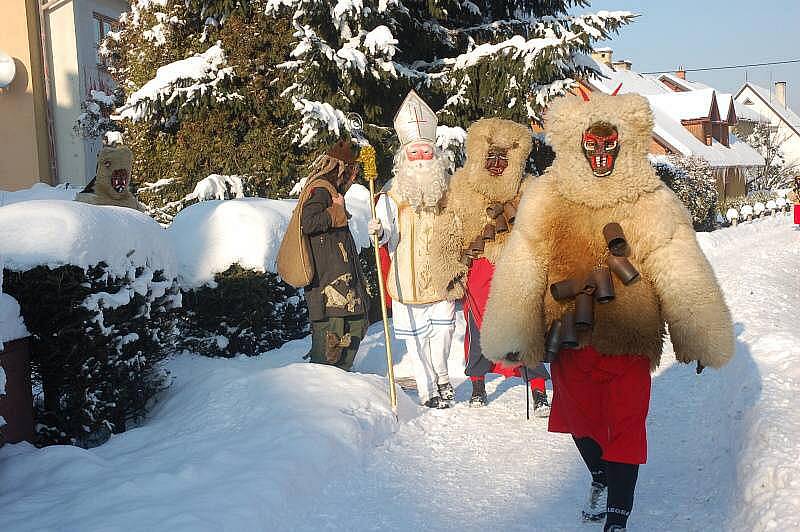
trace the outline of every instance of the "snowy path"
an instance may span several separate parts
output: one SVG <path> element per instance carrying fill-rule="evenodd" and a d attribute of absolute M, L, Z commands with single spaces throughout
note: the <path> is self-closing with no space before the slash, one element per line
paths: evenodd
<path fill-rule="evenodd" d="M 396 434 L 367 457 L 365 468 L 330 483 L 317 501 L 320 510 L 287 522 L 292 530 L 587 530 L 576 518 L 590 479 L 568 436 L 546 433 L 546 420 L 525 419 L 522 381 L 495 379 L 489 383 L 490 407 L 472 410 L 463 402 L 469 398 L 469 382 L 457 387 L 458 404 L 454 410 L 426 412 L 400 428 Z M 649 423 L 649 463 L 641 469 L 635 512 L 628 525 L 632 530 L 715 530 L 752 528 L 727 521 L 738 512 L 740 501 L 736 485 L 743 430 L 743 414 L 759 400 L 762 379 L 749 345 L 757 341 L 759 355 L 784 357 L 791 354 L 780 350 L 794 348 L 793 361 L 800 363 L 800 334 L 796 310 L 800 304 L 800 232 L 791 229 L 784 220 L 767 220 L 701 237 L 733 309 L 738 338 L 736 359 L 722 372 L 708 370 L 698 377 L 691 367 L 677 364 L 668 344 L 661 367 L 654 377 Z M 781 375 L 766 377 L 768 384 L 800 391 L 798 380 Z M 800 452 L 783 455 L 790 465 Z M 769 328 L 779 330 L 773 343 Z M 794 485 L 794 497 L 800 496 L 800 488 Z"/>
<path fill-rule="evenodd" d="M 469 383 L 458 382 L 456 408 L 439 412 L 415 407 L 407 396 L 400 397 L 400 423 L 394 424 L 386 406 L 384 382 L 380 376 L 384 370 L 381 329 L 374 327 L 359 356 L 358 369 L 365 374 L 346 374 L 333 368 L 294 363 L 308 347 L 305 341 L 293 342 L 276 352 L 253 359 L 208 359 L 184 355 L 169 363 L 176 382 L 146 424 L 91 450 L 57 446 L 38 450 L 24 444 L 0 448 L 0 529 L 14 531 L 42 530 L 89 531 L 129 530 L 200 531 L 287 530 L 478 531 L 489 530 L 564 531 L 601 529 L 580 523 L 577 517 L 589 480 L 569 437 L 546 433 L 546 420 L 526 420 L 522 381 L 494 379 L 487 384 L 491 403 L 484 409 L 468 409 Z M 630 531 L 800 530 L 800 319 L 800 232 L 783 219 L 769 219 L 699 236 L 721 282 L 737 323 L 737 356 L 725 369 L 696 375 L 692 367 L 675 364 L 669 348 L 654 379 L 649 427 L 649 463 L 641 469 Z"/>

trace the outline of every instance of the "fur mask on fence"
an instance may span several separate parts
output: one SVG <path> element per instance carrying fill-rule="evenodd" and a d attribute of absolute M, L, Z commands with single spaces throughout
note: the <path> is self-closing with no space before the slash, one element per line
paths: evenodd
<path fill-rule="evenodd" d="M 479 120 L 471 125 L 467 131 L 465 175 L 469 178 L 470 184 L 477 192 L 493 201 L 505 202 L 514 198 L 519 191 L 520 184 L 524 176 L 525 166 L 532 148 L 532 136 L 529 128 L 509 120 L 493 118 Z"/>
<path fill-rule="evenodd" d="M 98 155 L 95 178 L 75 197 L 76 201 L 98 205 L 107 205 L 127 207 L 142 210 L 141 206 L 129 190 L 133 154 L 129 148 L 121 144 L 104 145 Z"/>
<path fill-rule="evenodd" d="M 647 158 L 653 124 L 653 116 L 647 99 L 636 94 L 612 95 L 591 93 L 586 101 L 580 97 L 570 95 L 555 101 L 548 111 L 545 126 L 549 142 L 557 156 L 547 173 L 564 177 L 557 180 L 556 185 L 560 194 L 570 201 L 593 208 L 607 207 L 623 202 L 634 202 L 642 193 L 655 190 L 661 184 Z"/>
<path fill-rule="evenodd" d="M 449 163 L 446 156 L 431 143 L 426 141 L 416 141 L 400 148 L 395 156 L 393 171 L 394 175 L 393 188 L 403 200 L 407 201 L 415 211 L 426 210 L 437 210 L 447 188 L 449 179 L 448 167 Z"/>

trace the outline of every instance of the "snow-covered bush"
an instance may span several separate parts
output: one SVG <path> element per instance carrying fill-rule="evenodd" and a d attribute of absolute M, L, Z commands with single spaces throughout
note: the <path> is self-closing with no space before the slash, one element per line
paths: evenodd
<path fill-rule="evenodd" d="M 169 383 L 160 363 L 172 345 L 175 332 L 173 310 L 181 304 L 175 276 L 175 262 L 163 230 L 150 218 L 134 210 L 114 207 L 101 207 L 75 202 L 46 200 L 16 203 L 0 209 L 0 247 L 4 253 L 4 290 L 18 301 L 26 325 L 32 336 L 32 369 L 35 388 L 39 391 L 36 398 L 37 437 L 40 444 L 65 443 L 90 447 L 103 442 L 113 433 L 124 431 L 130 422 L 136 422 L 146 414 L 156 394 Z"/>
<path fill-rule="evenodd" d="M 304 299 L 298 291 L 285 283 L 275 273 L 245 269 L 238 265 L 233 265 L 225 271 L 214 275 L 213 288 L 207 285 L 183 291 L 183 313 L 180 324 L 181 333 L 178 347 L 209 356 L 231 357 L 241 354 L 254 356 L 276 348 L 291 340 L 301 338 L 309 334 L 308 312 Z"/>
<path fill-rule="evenodd" d="M 122 91 L 98 90 L 93 89 L 81 103 L 81 112 L 73 126 L 73 131 L 77 136 L 91 139 L 103 137 L 108 131 L 120 131 L 121 129 L 117 122 L 110 118 L 116 106 L 122 102 Z"/>
<path fill-rule="evenodd" d="M 181 347 L 212 356 L 256 355 L 308 333 L 307 309 L 301 292 L 284 283 L 276 274 L 276 260 L 279 247 L 296 204 L 296 200 L 273 200 L 257 198 L 243 198 L 231 200 L 210 200 L 191 205 L 178 213 L 167 232 L 177 255 L 180 285 L 184 295 L 185 314 L 181 321 Z M 370 216 L 369 191 L 361 185 L 353 185 L 345 196 L 348 211 L 352 214 L 350 227 L 358 246 L 362 249 L 362 265 L 369 262 L 369 239 L 366 226 Z"/>
<path fill-rule="evenodd" d="M 706 161 L 698 157 L 670 156 L 651 157 L 651 161 L 660 179 L 674 192 L 687 208 L 691 216 L 695 231 L 709 231 L 715 229 L 718 194 L 714 177 L 710 167 Z"/>

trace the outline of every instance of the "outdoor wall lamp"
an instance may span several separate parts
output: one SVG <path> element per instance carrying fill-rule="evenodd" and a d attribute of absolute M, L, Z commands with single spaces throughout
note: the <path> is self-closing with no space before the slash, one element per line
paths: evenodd
<path fill-rule="evenodd" d="M 16 73 L 16 69 L 14 59 L 0 50 L 0 88 L 7 88 L 13 81 Z"/>

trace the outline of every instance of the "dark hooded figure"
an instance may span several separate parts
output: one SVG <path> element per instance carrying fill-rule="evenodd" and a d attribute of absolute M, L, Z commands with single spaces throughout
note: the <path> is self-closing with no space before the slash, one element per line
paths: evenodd
<path fill-rule="evenodd" d="M 357 153 L 349 142 L 339 141 L 313 164 L 306 186 L 311 188 L 303 205 L 301 220 L 302 232 L 308 236 L 314 265 L 314 277 L 305 290 L 312 328 L 312 347 L 309 355 L 312 362 L 333 365 L 345 370 L 350 370 L 367 326 L 368 301 L 364 278 L 360 265 L 358 250 L 348 226 L 349 215 L 345 205 L 344 195 L 354 181 L 358 173 Z"/>

